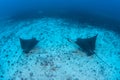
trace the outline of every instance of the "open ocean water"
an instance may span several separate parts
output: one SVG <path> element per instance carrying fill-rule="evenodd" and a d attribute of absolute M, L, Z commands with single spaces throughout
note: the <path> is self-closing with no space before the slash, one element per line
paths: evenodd
<path fill-rule="evenodd" d="M 120 11 L 120 0 L 105 0 L 107 1 L 101 0 L 70 0 L 31 0 L 27 1 L 23 0 L 1 0 L 0 3 L 0 80 L 120 80 L 120 15 L 119 17 Z M 93 55 L 86 55 L 91 53 Z M 97 38 L 93 37 L 97 35 Z M 78 38 L 80 40 L 77 42 Z"/>

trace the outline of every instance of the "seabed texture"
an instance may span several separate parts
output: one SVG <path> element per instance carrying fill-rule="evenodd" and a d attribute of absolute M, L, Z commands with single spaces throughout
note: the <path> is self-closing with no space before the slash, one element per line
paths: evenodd
<path fill-rule="evenodd" d="M 74 23 L 67 22 L 63 19 L 51 18 L 41 18 L 43 19 L 39 19 L 31 21 L 27 21 L 17 22 L 13 24 L 9 24 L 4 26 L 0 31 L 0 80 L 120 80 L 120 38 L 116 33 L 102 29 L 99 29 L 94 26 L 78 24 Z M 78 46 L 73 43 L 68 42 L 65 38 L 69 38 L 75 41 L 78 37 L 84 38 L 93 36 L 97 34 L 98 32 L 98 35 L 96 43 L 96 54 L 102 59 L 100 59 L 95 55 L 89 57 L 85 55 L 85 53 L 79 50 L 78 51 Z M 29 39 L 33 37 L 37 37 L 35 38 L 40 41 L 36 46 L 35 48 L 30 51 L 30 53 L 26 54 L 22 51 L 19 40 L 20 36 L 22 38 Z"/>

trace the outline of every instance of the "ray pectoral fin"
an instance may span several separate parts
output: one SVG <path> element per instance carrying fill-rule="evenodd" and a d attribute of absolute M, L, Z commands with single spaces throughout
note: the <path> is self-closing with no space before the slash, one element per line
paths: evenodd
<path fill-rule="evenodd" d="M 25 45 L 24 45 L 26 41 L 21 38 L 19 38 L 20 40 L 21 48 L 24 49 L 25 47 Z"/>

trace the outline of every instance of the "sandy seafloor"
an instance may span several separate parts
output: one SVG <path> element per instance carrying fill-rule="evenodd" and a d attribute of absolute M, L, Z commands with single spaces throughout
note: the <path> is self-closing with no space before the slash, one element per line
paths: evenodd
<path fill-rule="evenodd" d="M 8 24 L 1 26 L 0 33 L 0 80 L 120 80 L 120 37 L 116 33 L 102 29 L 99 29 L 89 25 L 83 25 L 74 23 L 66 22 L 66 21 L 62 19 L 52 18 L 44 18 L 36 20 L 32 21 L 29 21 L 17 22 L 13 24 Z M 103 60 L 101 60 L 95 55 L 94 55 L 90 57 L 86 56 L 84 52 L 78 50 L 78 46 L 73 43 L 68 42 L 65 38 L 69 38 L 75 41 L 78 37 L 84 38 L 93 36 L 97 34 L 98 32 L 98 35 L 96 43 L 96 48 L 95 53 Z M 31 39 L 29 38 L 35 37 L 40 41 L 36 46 L 35 48 L 31 50 L 28 54 L 23 53 L 19 42 L 19 37 L 26 39 Z"/>

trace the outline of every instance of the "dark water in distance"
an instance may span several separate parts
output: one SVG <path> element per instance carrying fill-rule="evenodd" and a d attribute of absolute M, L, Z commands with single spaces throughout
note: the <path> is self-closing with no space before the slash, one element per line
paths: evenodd
<path fill-rule="evenodd" d="M 28 0 L 1 0 L 0 3 L 0 18 L 9 17 L 15 18 L 15 20 L 18 19 L 23 20 L 21 19 L 32 18 L 30 19 L 34 18 L 46 16 L 47 17 L 60 17 L 68 19 L 72 19 L 73 21 L 77 21 L 82 23 L 85 24 L 87 23 L 88 24 L 96 26 L 100 26 L 100 27 L 114 31 L 120 34 L 120 15 L 119 17 L 120 11 L 120 0 Z"/>

